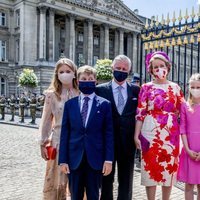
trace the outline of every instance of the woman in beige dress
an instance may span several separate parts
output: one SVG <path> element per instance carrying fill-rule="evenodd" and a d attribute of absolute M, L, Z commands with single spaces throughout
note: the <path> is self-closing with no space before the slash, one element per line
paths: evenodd
<path fill-rule="evenodd" d="M 45 177 L 43 193 L 43 200 L 62 200 L 66 199 L 67 194 L 66 190 L 68 181 L 67 176 L 60 171 L 60 167 L 58 165 L 58 153 L 59 147 L 61 126 L 64 104 L 67 100 L 78 95 L 77 82 L 77 68 L 74 63 L 70 60 L 66 58 L 62 58 L 56 63 L 53 78 L 51 83 L 45 94 L 46 95 L 42 118 L 39 131 L 40 131 L 41 137 L 40 148 L 41 146 L 41 155 L 44 160 L 47 161 L 46 173 Z M 49 144 L 57 149 L 56 159 L 52 160 L 49 160 L 46 148 Z"/>

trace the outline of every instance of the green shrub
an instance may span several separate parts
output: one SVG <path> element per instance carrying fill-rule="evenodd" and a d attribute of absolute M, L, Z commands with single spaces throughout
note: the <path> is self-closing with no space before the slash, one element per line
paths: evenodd
<path fill-rule="evenodd" d="M 108 59 L 98 59 L 95 66 L 97 73 L 97 80 L 111 80 L 113 76 L 112 75 L 112 67 L 111 69 L 112 60 Z"/>

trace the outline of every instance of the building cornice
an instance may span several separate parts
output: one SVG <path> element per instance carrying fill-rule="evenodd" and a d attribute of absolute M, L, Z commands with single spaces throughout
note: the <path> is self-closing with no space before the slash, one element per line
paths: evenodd
<path fill-rule="evenodd" d="M 121 5 L 119 6 L 121 6 L 129 12 L 129 14 L 130 14 L 136 19 L 134 20 L 133 20 L 127 17 L 123 17 L 119 15 L 113 13 L 106 10 L 100 9 L 92 5 L 81 2 L 77 2 L 73 0 L 57 0 L 64 3 L 67 3 L 71 5 L 76 5 L 74 6 L 80 7 L 86 9 L 90 11 L 94 11 L 98 13 L 107 15 L 107 16 L 116 18 L 120 20 L 121 20 L 135 24 L 136 24 L 143 27 L 144 25 L 142 21 L 130 10 L 127 6 L 120 1 L 118 0 L 115 1 Z"/>

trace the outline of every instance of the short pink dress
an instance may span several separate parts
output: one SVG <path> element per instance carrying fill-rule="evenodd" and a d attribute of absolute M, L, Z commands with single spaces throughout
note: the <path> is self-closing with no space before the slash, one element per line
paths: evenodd
<path fill-rule="evenodd" d="M 188 142 L 189 148 L 194 151 L 199 152 L 200 152 L 200 104 L 190 106 L 189 103 L 183 103 L 181 107 L 180 128 L 180 133 L 182 134 L 186 134 Z M 192 160 L 186 152 L 184 148 L 183 147 L 180 157 L 180 161 L 177 178 L 179 181 L 191 184 L 200 184 L 200 161 L 198 161 Z"/>

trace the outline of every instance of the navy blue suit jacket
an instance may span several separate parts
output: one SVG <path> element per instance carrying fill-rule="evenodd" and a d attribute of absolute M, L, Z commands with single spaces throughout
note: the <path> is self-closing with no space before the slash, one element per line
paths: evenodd
<path fill-rule="evenodd" d="M 79 97 L 72 98 L 65 103 L 62 123 L 60 143 L 59 156 L 59 164 L 64 163 L 68 164 L 70 169 L 74 170 L 78 168 L 80 164 L 83 157 L 85 151 L 89 165 L 96 170 L 101 170 L 103 166 L 104 161 L 113 161 L 114 154 L 113 137 L 113 127 L 111 105 L 109 101 L 99 96 L 94 96 L 93 102 L 91 110 L 86 127 L 83 126 L 82 120 L 80 112 L 80 108 Z"/>

